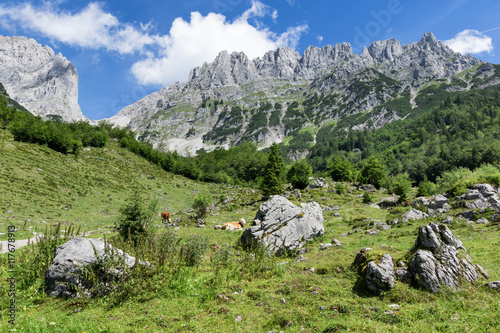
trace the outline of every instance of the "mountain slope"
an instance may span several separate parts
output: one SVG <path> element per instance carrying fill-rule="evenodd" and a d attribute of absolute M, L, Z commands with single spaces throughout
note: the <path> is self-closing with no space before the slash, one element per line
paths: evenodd
<path fill-rule="evenodd" d="M 0 81 L 12 99 L 16 101 L 34 114 L 45 117 L 52 116 L 59 116 L 65 121 L 72 121 L 85 120 L 78 103 L 78 76 L 75 66 L 60 54 L 55 54 L 53 50 L 47 46 L 43 47 L 34 40 L 23 37 L 6 37 L 0 36 Z"/>
<path fill-rule="evenodd" d="M 199 148 L 212 149 L 217 146 L 229 146 L 252 140 L 264 148 L 276 141 L 298 146 L 288 152 L 292 160 L 306 155 L 315 143 L 318 130 L 346 119 L 350 116 L 363 113 L 373 125 L 347 123 L 346 130 L 371 127 L 376 128 L 403 117 L 415 107 L 415 98 L 419 91 L 428 84 L 437 80 L 451 81 L 453 76 L 482 63 L 472 56 L 455 53 L 428 32 L 420 41 L 407 45 L 402 45 L 396 40 L 379 41 L 364 49 L 361 55 L 354 54 L 348 43 L 320 48 L 309 47 L 302 55 L 288 48 L 282 48 L 266 53 L 263 57 L 251 60 L 242 53 L 221 52 L 214 61 L 193 69 L 187 82 L 173 84 L 125 108 L 108 120 L 115 124 L 128 127 L 139 133 L 140 137 L 161 149 L 176 150 L 182 154 L 196 152 Z M 399 110 L 375 109 L 391 101 L 398 101 L 403 106 Z"/>

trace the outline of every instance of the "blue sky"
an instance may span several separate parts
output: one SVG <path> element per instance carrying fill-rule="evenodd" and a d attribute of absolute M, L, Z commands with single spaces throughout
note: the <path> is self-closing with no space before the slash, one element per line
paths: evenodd
<path fill-rule="evenodd" d="M 500 64 L 500 0 L 457 0 L 453 1 L 407 0 L 272 0 L 187 0 L 183 1 L 155 0 L 108 0 L 98 1 L 76 0 L 0 0 L 0 34 L 4 36 L 22 35 L 33 38 L 43 45 L 48 45 L 74 63 L 79 73 L 79 101 L 83 114 L 92 119 L 97 120 L 112 116 L 122 108 L 175 81 L 186 81 L 191 68 L 213 60 L 220 50 L 243 51 L 251 58 L 261 56 L 268 50 L 281 46 L 289 46 L 302 53 L 309 45 L 318 46 L 347 42 L 351 44 L 355 53 L 361 53 L 362 47 L 374 41 L 394 38 L 405 44 L 420 40 L 425 32 L 433 32 L 437 39 L 444 41 L 457 52 L 470 53 L 481 60 Z"/>

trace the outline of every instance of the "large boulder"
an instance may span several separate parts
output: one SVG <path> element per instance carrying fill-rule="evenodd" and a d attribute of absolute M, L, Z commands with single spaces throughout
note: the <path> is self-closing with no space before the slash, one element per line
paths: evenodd
<path fill-rule="evenodd" d="M 357 282 L 363 284 L 371 293 L 379 294 L 384 291 L 388 291 L 394 288 L 395 274 L 393 259 L 390 254 L 385 254 L 373 253 L 374 249 L 365 247 L 358 252 L 353 263 L 353 267 L 357 270 L 360 280 Z"/>
<path fill-rule="evenodd" d="M 101 241 L 96 239 L 75 238 L 57 247 L 52 264 L 47 271 L 45 277 L 46 291 L 47 295 L 55 297 L 78 297 L 81 290 L 89 297 L 90 293 L 89 290 L 93 287 L 91 282 L 84 278 L 85 268 L 96 263 L 99 260 L 106 260 L 115 262 L 106 273 L 116 278 L 121 277 L 126 269 L 135 265 L 135 258 L 118 249 L 115 249 Z M 104 280 L 100 282 L 106 283 Z"/>
<path fill-rule="evenodd" d="M 292 251 L 301 247 L 308 241 L 316 237 L 323 235 L 324 231 L 322 210 L 319 204 L 315 202 L 307 204 L 301 203 L 300 207 L 296 206 L 284 197 L 275 195 L 270 198 L 270 200 L 262 204 L 257 213 L 253 221 L 253 226 L 245 230 L 241 237 L 241 244 L 246 248 L 250 248 L 259 244 L 266 246 L 271 251 L 279 254 Z"/>
<path fill-rule="evenodd" d="M 378 264 L 374 261 L 369 262 L 366 268 L 366 280 L 367 288 L 371 291 L 377 293 L 384 291 L 388 291 L 394 288 L 394 276 L 395 274 L 393 260 L 390 254 L 384 254 L 380 260 Z"/>
<path fill-rule="evenodd" d="M 442 284 L 453 288 L 458 287 L 462 278 L 472 283 L 480 277 L 481 275 L 488 279 L 488 275 L 481 266 L 473 264 L 462 242 L 452 234 L 449 228 L 445 225 L 439 225 L 433 222 L 428 225 L 420 227 L 418 236 L 415 242 L 415 253 L 409 262 L 408 271 L 413 282 L 433 292 L 438 292 Z"/>

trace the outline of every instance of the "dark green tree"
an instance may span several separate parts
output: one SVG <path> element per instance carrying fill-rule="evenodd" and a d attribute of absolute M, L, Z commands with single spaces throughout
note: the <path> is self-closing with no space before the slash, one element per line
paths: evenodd
<path fill-rule="evenodd" d="M 304 159 L 302 159 L 293 163 L 289 170 L 287 174 L 287 180 L 291 183 L 294 188 L 303 189 L 307 187 L 310 183 L 310 179 L 309 179 L 312 175 L 312 166 Z"/>
<path fill-rule="evenodd" d="M 373 154 L 365 164 L 362 169 L 361 172 L 362 181 L 367 184 L 373 184 L 376 188 L 380 188 L 382 182 L 385 176 L 385 172 L 384 167 Z"/>
<path fill-rule="evenodd" d="M 273 143 L 271 146 L 271 151 L 268 156 L 268 161 L 265 167 L 263 178 L 260 187 L 261 190 L 266 197 L 270 195 L 278 195 L 283 193 L 284 186 L 283 181 L 285 173 L 285 166 L 281 154 L 280 149 L 277 143 Z"/>
<path fill-rule="evenodd" d="M 120 215 L 116 227 L 122 239 L 127 240 L 130 238 L 135 242 L 138 238 L 138 237 L 146 235 L 155 217 L 158 204 L 158 199 L 153 199 L 146 207 L 140 195 L 137 193 L 128 200 L 127 204 L 119 209 Z"/>
<path fill-rule="evenodd" d="M 339 156 L 329 162 L 328 166 L 332 180 L 337 181 L 352 181 L 354 178 L 355 169 L 353 164 L 349 161 Z"/>

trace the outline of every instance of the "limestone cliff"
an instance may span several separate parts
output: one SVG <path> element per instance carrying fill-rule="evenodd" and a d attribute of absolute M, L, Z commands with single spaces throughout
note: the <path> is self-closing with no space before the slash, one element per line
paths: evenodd
<path fill-rule="evenodd" d="M 59 116 L 65 121 L 76 121 L 85 119 L 78 104 L 78 75 L 75 66 L 60 54 L 55 54 L 53 50 L 47 46 L 43 47 L 33 39 L 29 39 L 25 37 L 6 37 L 0 36 L 0 80 L 10 97 L 34 114 L 46 117 L 53 115 Z"/>

